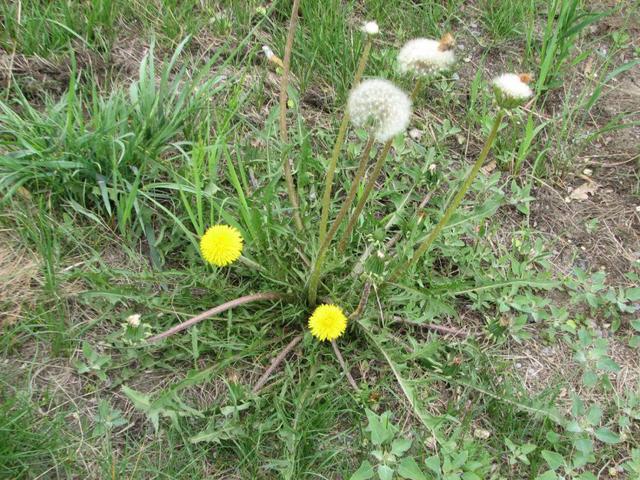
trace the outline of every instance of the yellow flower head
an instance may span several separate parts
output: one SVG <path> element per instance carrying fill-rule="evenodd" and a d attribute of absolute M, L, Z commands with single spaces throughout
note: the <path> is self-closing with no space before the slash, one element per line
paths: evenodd
<path fill-rule="evenodd" d="M 204 259 L 211 264 L 221 267 L 228 265 L 238 259 L 241 255 L 243 247 L 243 239 L 240 233 L 236 228 L 226 225 L 214 225 L 207 230 L 200 241 L 200 247 L 201 253 Z"/>
<path fill-rule="evenodd" d="M 334 340 L 344 333 L 347 325 L 347 318 L 340 307 L 332 304 L 323 304 L 316 308 L 310 318 L 308 325 L 313 335 L 321 341 L 330 340 Z"/>

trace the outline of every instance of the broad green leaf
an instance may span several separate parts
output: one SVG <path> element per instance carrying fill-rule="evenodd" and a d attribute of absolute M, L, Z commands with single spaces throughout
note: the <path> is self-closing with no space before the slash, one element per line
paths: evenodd
<path fill-rule="evenodd" d="M 573 441 L 573 445 L 574 443 L 575 449 L 579 451 L 584 455 L 590 455 L 593 451 L 593 441 L 589 438 L 581 438 Z"/>
<path fill-rule="evenodd" d="M 542 456 L 546 461 L 551 469 L 555 471 L 560 467 L 565 465 L 565 460 L 563 456 L 555 452 L 549 451 L 544 449 L 541 453 Z"/>
<path fill-rule="evenodd" d="M 621 368 L 615 361 L 608 357 L 603 357 L 598 360 L 597 365 L 598 368 L 609 372 L 620 372 Z"/>
<path fill-rule="evenodd" d="M 402 460 L 398 469 L 398 474 L 403 477 L 410 480 L 429 480 L 422 471 L 415 460 L 411 457 L 407 457 Z"/>
<path fill-rule="evenodd" d="M 466 472 L 462 474 L 462 480 L 483 480 L 482 478 L 475 473 L 471 472 Z"/>
<path fill-rule="evenodd" d="M 577 480 L 597 480 L 597 478 L 593 473 L 589 472 L 583 472 L 583 473 L 577 476 L 576 479 Z"/>
<path fill-rule="evenodd" d="M 553 431 L 548 431 L 546 435 L 546 438 L 550 443 L 555 445 L 556 444 L 560 441 L 560 435 Z"/>
<path fill-rule="evenodd" d="M 535 480 L 557 480 L 558 478 L 556 474 L 553 470 L 549 470 L 544 473 L 538 476 L 537 476 Z"/>
<path fill-rule="evenodd" d="M 368 420 L 368 427 L 365 429 L 371 433 L 371 440 L 374 445 L 384 445 L 392 440 L 397 429 L 391 422 L 390 417 L 391 416 L 390 412 L 385 412 L 379 416 L 367 408 L 366 413 Z"/>
<path fill-rule="evenodd" d="M 584 403 L 581 398 L 577 395 L 576 394 L 572 394 L 572 408 L 571 410 L 573 417 L 579 417 L 585 414 L 585 408 Z"/>
<path fill-rule="evenodd" d="M 571 421 L 567 424 L 566 429 L 568 432 L 575 433 L 579 433 L 583 432 L 583 429 L 577 421 L 573 420 L 574 421 Z"/>
<path fill-rule="evenodd" d="M 586 370 L 582 378 L 583 384 L 588 387 L 592 387 L 595 386 L 598 380 L 598 377 L 596 373 L 590 370 Z"/>
<path fill-rule="evenodd" d="M 426 466 L 432 471 L 438 474 L 442 473 L 441 472 L 441 468 L 440 459 L 438 455 L 433 455 L 435 456 L 428 457 L 425 462 Z"/>
<path fill-rule="evenodd" d="M 393 480 L 393 478 L 394 470 L 388 466 L 386 465 L 379 465 L 378 468 L 377 472 L 380 480 Z"/>
<path fill-rule="evenodd" d="M 640 287 L 634 287 L 626 290 L 626 295 L 625 295 L 628 300 L 632 302 L 640 301 Z M 637 323 L 638 327 L 633 326 L 638 330 L 640 330 L 640 320 L 635 320 L 637 321 L 632 321 L 632 324 Z"/>
<path fill-rule="evenodd" d="M 398 457 L 402 456 L 405 452 L 411 448 L 412 441 L 407 439 L 397 439 L 392 442 L 391 447 L 391 452 Z"/>
<path fill-rule="evenodd" d="M 595 434 L 596 438 L 604 443 L 611 444 L 616 444 L 620 442 L 619 435 L 609 429 L 609 428 L 603 427 L 595 430 Z"/>
<path fill-rule="evenodd" d="M 374 471 L 370 463 L 366 460 L 362 462 L 362 463 L 358 469 L 350 478 L 350 480 L 368 480 L 374 477 Z"/>
<path fill-rule="evenodd" d="M 597 405 L 592 405 L 594 406 L 591 406 L 587 413 L 586 418 L 590 425 L 594 426 L 599 424 L 603 413 L 601 408 Z"/>

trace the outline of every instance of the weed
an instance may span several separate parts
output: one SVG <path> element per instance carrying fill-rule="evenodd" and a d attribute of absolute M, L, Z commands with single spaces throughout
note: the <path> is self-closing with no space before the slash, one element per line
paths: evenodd
<path fill-rule="evenodd" d="M 37 259 L 11 322 L 3 323 L 0 404 L 0 477 L 192 478 L 542 478 L 592 479 L 595 472 L 632 475 L 639 469 L 636 443 L 639 411 L 631 349 L 639 345 L 637 274 L 630 272 L 623 278 L 564 265 L 559 250 L 573 250 L 563 231 L 545 237 L 535 230 L 541 218 L 540 192 L 530 173 L 550 184 L 596 136 L 634 127 L 621 115 L 586 133 L 606 88 L 638 67 L 626 54 L 635 38 L 625 28 L 608 37 L 584 35 L 603 15 L 581 2 L 434 2 L 392 1 L 301 2 L 298 28 L 289 27 L 293 2 L 238 2 L 90 0 L 75 6 L 60 1 L 10 3 L 0 7 L 4 27 L 0 41 L 7 54 L 39 55 L 69 67 L 69 86 L 61 96 L 42 85 L 36 99 L 22 90 L 24 77 L 9 83 L 0 106 L 0 177 L 2 233 L 22 248 L 0 248 L 0 256 L 19 266 L 25 248 Z M 351 89 L 375 74 L 413 92 L 409 134 L 375 139 L 377 117 L 360 118 L 352 130 L 343 109 Z M 107 65 L 134 36 L 150 42 L 134 79 L 79 65 L 85 49 Z M 244 240 L 225 267 L 203 261 L 199 242 L 212 225 L 225 225 Z M 537 98 L 522 98 L 527 77 L 510 76 L 489 84 L 504 58 L 520 59 L 534 73 Z M 397 47 L 412 37 L 433 37 L 408 52 L 436 54 L 437 65 L 396 58 Z M 316 296 L 319 304 L 338 304 L 315 315 L 308 299 L 313 268 L 318 269 Z M 265 43 L 277 58 L 291 52 L 290 73 L 284 83 L 285 65 L 261 55 Z M 585 229 L 596 239 L 607 220 L 590 215 Z M 359 30 L 364 17 L 381 25 L 375 37 Z M 575 67 L 591 56 L 588 79 Z M 284 187 L 287 180 L 300 204 L 292 204 Z M 604 40 L 613 48 L 602 57 L 596 46 Z M 448 70 L 454 57 L 460 57 L 458 72 Z M 486 92 L 499 88 L 497 100 Z"/>

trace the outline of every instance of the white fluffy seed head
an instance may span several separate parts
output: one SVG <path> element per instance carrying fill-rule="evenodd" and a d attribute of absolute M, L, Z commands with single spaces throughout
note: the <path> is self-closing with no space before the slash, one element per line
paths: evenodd
<path fill-rule="evenodd" d="M 450 34 L 446 34 L 440 41 L 436 40 L 421 38 L 411 40 L 403 46 L 398 55 L 399 70 L 403 73 L 412 73 L 419 76 L 427 76 L 450 69 L 454 64 L 456 60 L 453 48 L 454 43 L 453 38 Z"/>
<path fill-rule="evenodd" d="M 265 45 L 263 45 L 262 48 L 262 50 L 265 55 L 267 59 L 271 59 L 275 55 L 271 48 L 269 46 Z"/>
<path fill-rule="evenodd" d="M 374 21 L 369 21 L 364 23 L 364 24 L 361 28 L 362 31 L 368 35 L 375 35 L 379 33 L 379 29 L 378 24 Z"/>
<path fill-rule="evenodd" d="M 404 92 L 387 80 L 377 79 L 370 79 L 362 82 L 351 91 L 348 102 L 348 113 L 353 124 L 357 127 L 369 128 L 377 141 L 385 142 L 406 129 L 409 123 L 411 112 L 411 102 L 409 98 Z"/>
<path fill-rule="evenodd" d="M 126 320 L 128 324 L 132 326 L 133 327 L 137 327 L 140 325 L 140 321 L 141 315 L 139 314 L 133 314 L 129 316 L 128 316 Z"/>
<path fill-rule="evenodd" d="M 522 104 L 534 94 L 528 84 L 531 80 L 530 76 L 526 74 L 517 75 L 517 74 L 508 73 L 496 77 L 492 82 L 497 101 L 499 105 L 505 108 L 513 108 Z"/>

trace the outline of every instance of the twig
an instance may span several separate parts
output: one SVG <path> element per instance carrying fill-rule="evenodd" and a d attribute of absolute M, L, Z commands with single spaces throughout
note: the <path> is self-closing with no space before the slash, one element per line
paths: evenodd
<path fill-rule="evenodd" d="M 296 345 L 300 342 L 304 335 L 300 334 L 292 339 L 286 347 L 282 350 L 278 356 L 274 358 L 270 365 L 258 380 L 254 386 L 252 390 L 254 394 L 258 393 L 264 386 L 275 369 L 283 362 L 286 357 Z"/>
<path fill-rule="evenodd" d="M 364 286 L 363 291 L 359 303 L 357 307 L 349 316 L 349 320 L 357 320 L 360 316 L 365 307 L 369 297 L 372 285 L 371 282 L 367 281 Z"/>
<path fill-rule="evenodd" d="M 588 164 L 594 165 L 598 166 L 602 168 L 610 168 L 615 167 L 629 163 L 634 161 L 640 158 L 640 155 L 636 155 L 624 161 L 609 164 L 605 163 L 592 161 L 587 159 L 598 157 L 596 156 L 582 157 L 586 159 Z M 616 156 L 614 155 L 606 155 L 606 157 Z M 624 154 L 620 154 L 619 156 Z"/>
<path fill-rule="evenodd" d="M 371 282 L 367 281 L 364 286 L 362 294 L 357 307 L 349 316 L 349 321 L 357 321 L 365 307 L 369 297 L 372 286 Z M 357 384 L 350 373 L 335 341 L 336 340 L 332 340 L 332 346 L 338 360 L 346 376 L 348 381 L 355 391 L 360 392 Z"/>
<path fill-rule="evenodd" d="M 6 98 L 8 101 L 10 93 L 12 84 L 13 76 L 13 67 L 15 60 L 16 53 L 17 47 L 17 41 L 18 40 L 14 39 L 12 50 L 9 62 L 7 74 L 8 78 L 6 92 Z M 19 27 L 21 27 L 21 16 L 22 4 L 21 0 L 18 0 L 17 5 L 16 19 Z"/>
<path fill-rule="evenodd" d="M 462 338 L 468 338 L 472 336 L 471 334 L 463 330 L 456 329 L 452 327 L 445 326 L 428 323 L 418 323 L 397 316 L 393 318 L 393 323 L 401 323 L 442 333 L 449 334 Z"/>
<path fill-rule="evenodd" d="M 292 10 L 285 48 L 283 71 L 280 84 L 279 106 L 280 138 L 283 148 L 285 148 L 283 162 L 285 176 L 289 198 L 292 205 L 294 219 L 296 226 L 299 231 L 303 231 L 303 225 L 299 210 L 299 203 L 290 162 L 288 151 L 285 147 L 288 143 L 288 135 L 286 119 L 289 77 L 292 47 L 298 18 L 298 13 L 300 0 L 294 0 Z"/>
<path fill-rule="evenodd" d="M 331 340 L 332 346 L 338 360 L 346 376 L 348 381 L 355 391 L 358 393 L 359 389 L 348 368 L 343 358 L 335 340 Z"/>
<path fill-rule="evenodd" d="M 222 304 L 204 312 L 165 331 L 148 339 L 148 343 L 152 343 L 175 334 L 201 321 L 225 311 L 250 302 L 266 300 L 275 300 L 284 298 L 286 295 L 281 293 L 271 292 L 264 292 L 240 297 Z"/>

